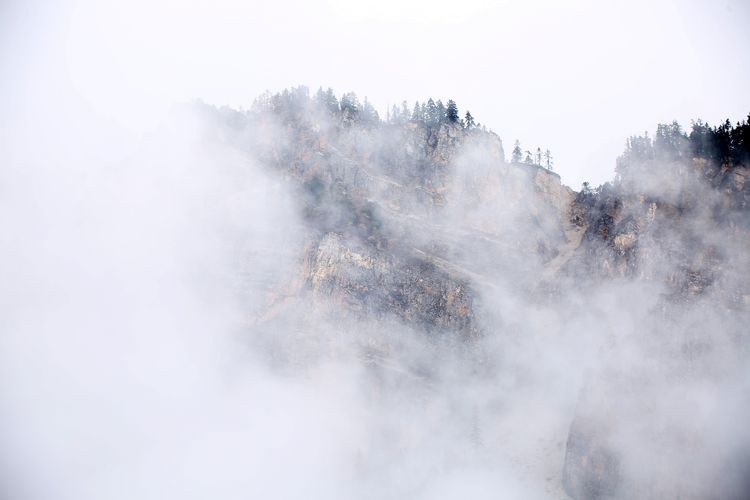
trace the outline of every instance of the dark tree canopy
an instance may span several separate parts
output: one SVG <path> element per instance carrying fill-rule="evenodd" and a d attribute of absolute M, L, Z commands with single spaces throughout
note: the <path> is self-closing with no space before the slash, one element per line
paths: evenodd
<path fill-rule="evenodd" d="M 453 100 L 449 100 L 447 104 L 446 113 L 446 118 L 448 122 L 453 124 L 458 123 L 459 119 L 459 115 L 457 105 Z"/>
<path fill-rule="evenodd" d="M 616 172 L 621 177 L 638 168 L 658 167 L 665 164 L 697 158 L 703 159 L 715 164 L 729 166 L 750 164 L 750 114 L 747 119 L 739 122 L 734 127 L 728 119 L 720 125 L 712 127 L 701 120 L 693 121 L 690 133 L 686 134 L 676 120 L 669 124 L 659 124 L 653 141 L 647 132 L 640 136 L 633 136 L 627 139 L 624 152 L 617 160 Z"/>

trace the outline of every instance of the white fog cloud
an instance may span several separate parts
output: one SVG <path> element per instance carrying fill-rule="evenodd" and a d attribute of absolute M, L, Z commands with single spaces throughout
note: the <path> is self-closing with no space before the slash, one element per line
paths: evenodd
<path fill-rule="evenodd" d="M 658 326 L 662 287 L 619 283 L 539 304 L 516 292 L 541 264 L 524 253 L 526 269 L 501 252 L 486 253 L 463 243 L 461 230 L 490 228 L 503 244 L 512 243 L 526 209 L 541 215 L 550 207 L 485 203 L 456 195 L 441 213 L 444 222 L 391 220 L 416 248 L 431 243 L 454 245 L 458 263 L 490 279 L 478 286 L 478 318 L 488 337 L 454 350 L 450 340 L 427 338 L 394 319 L 349 321 L 309 313 L 287 290 L 299 284 L 310 235 L 300 214 L 300 193 L 249 155 L 222 140 L 227 129 L 179 105 L 195 99 L 247 108 L 259 93 L 299 83 L 367 95 L 380 109 L 404 99 L 452 98 L 502 137 L 507 156 L 514 139 L 552 149 L 564 182 L 607 181 L 625 136 L 667 120 L 738 118 L 748 111 L 747 6 L 736 0 L 720 6 L 697 2 L 482 2 L 300 2 L 93 2 L 4 4 L 0 27 L 0 215 L 0 497 L 84 500 L 243 498 L 563 498 L 560 479 L 567 435 L 581 386 L 612 366 L 625 372 L 652 367 L 640 358 L 643 325 Z M 450 166 L 462 183 L 504 183 L 510 177 L 476 179 L 478 164 L 493 168 L 502 161 L 466 147 Z M 721 421 L 703 384 L 681 386 L 707 419 Z M 370 370 L 361 359 L 369 342 L 394 349 L 387 364 Z M 290 313 L 264 325 L 254 314 L 287 299 Z M 746 389 L 747 380 L 727 385 L 719 381 L 721 405 Z M 717 335 L 714 365 L 733 359 L 725 339 Z M 288 145 L 283 127 L 268 127 L 265 138 Z M 375 202 L 383 200 L 391 186 L 368 193 Z M 680 325 L 670 324 L 659 331 L 672 340 Z M 730 447 L 721 429 L 707 439 Z M 658 414 L 667 422 L 675 413 L 659 405 Z M 643 457 L 626 445 L 632 464 Z M 746 408 L 740 403 L 728 413 L 742 416 Z"/>

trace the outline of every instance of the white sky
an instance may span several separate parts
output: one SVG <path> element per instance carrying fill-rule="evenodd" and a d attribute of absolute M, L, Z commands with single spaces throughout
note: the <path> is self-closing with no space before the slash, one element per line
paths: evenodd
<path fill-rule="evenodd" d="M 627 136 L 676 118 L 688 127 L 691 117 L 715 123 L 727 116 L 735 122 L 750 112 L 750 3 L 746 0 L 689 1 L 651 0 L 620 1 L 402 0 L 278 0 L 271 2 L 194 1 L 62 2 L 0 2 L 0 69 L 4 119 L 27 106 L 42 106 L 59 95 L 74 96 L 96 113 L 131 130 L 146 130 L 155 116 L 173 102 L 200 98 L 209 103 L 248 107 L 257 94 L 298 84 L 331 87 L 339 94 L 352 90 L 370 99 L 383 114 L 386 105 L 430 97 L 456 100 L 462 114 L 467 110 L 503 138 L 507 155 L 517 137 L 525 148 L 550 147 L 564 182 L 576 189 L 584 179 L 596 184 L 611 179 L 615 160 Z"/>

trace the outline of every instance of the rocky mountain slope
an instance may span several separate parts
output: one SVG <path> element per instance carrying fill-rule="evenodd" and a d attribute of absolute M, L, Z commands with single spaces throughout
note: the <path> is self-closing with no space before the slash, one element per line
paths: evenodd
<path fill-rule="evenodd" d="M 405 119 L 398 123 L 366 122 L 346 111 L 334 114 L 317 100 L 295 93 L 271 99 L 247 113 L 203 107 L 199 111 L 217 125 L 217 139 L 241 151 L 288 184 L 299 198 L 302 240 L 296 273 L 269 287 L 268 308 L 248 320 L 271 333 L 279 323 L 302 325 L 324 321 L 357 325 L 364 335 L 355 342 L 360 356 L 377 366 L 395 366 L 400 342 L 372 325 L 395 325 L 433 339 L 452 339 L 469 348 L 472 373 L 500 372 L 515 362 L 487 363 L 493 352 L 486 346 L 512 344 L 515 333 L 548 342 L 496 301 L 522 300 L 524 309 L 569 315 L 572 308 L 603 328 L 594 334 L 598 347 L 582 384 L 564 450 L 558 449 L 560 482 L 570 497 L 582 500 L 605 498 L 746 498 L 750 473 L 749 435 L 730 436 L 714 423 L 749 415 L 746 401 L 736 399 L 748 391 L 747 364 L 750 343 L 745 329 L 750 301 L 748 246 L 750 239 L 748 166 L 716 163 L 699 157 L 651 163 L 620 174 L 616 182 L 594 190 L 572 191 L 554 172 L 535 165 L 507 162 L 500 137 L 481 128 L 446 122 L 429 125 Z M 635 290 L 631 303 L 593 312 L 587 307 L 613 290 Z M 419 367 L 406 363 L 398 369 L 427 382 L 441 369 L 433 361 Z"/>

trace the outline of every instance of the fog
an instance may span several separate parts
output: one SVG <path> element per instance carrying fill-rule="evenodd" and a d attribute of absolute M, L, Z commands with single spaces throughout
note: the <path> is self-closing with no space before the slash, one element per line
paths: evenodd
<path fill-rule="evenodd" d="M 19 75 L 45 57 L 54 62 L 55 72 L 43 71 L 34 77 L 35 94 L 54 94 L 58 85 L 67 85 L 97 113 L 138 132 L 154 123 L 151 115 L 175 102 L 200 98 L 213 104 L 247 108 L 256 95 L 294 85 L 331 86 L 339 92 L 353 90 L 369 97 L 383 117 L 388 106 L 431 96 L 456 100 L 462 110 L 470 109 L 480 121 L 497 132 L 510 146 L 516 138 L 527 148 L 549 147 L 567 184 L 576 188 L 585 180 L 597 185 L 611 179 L 616 158 L 626 137 L 675 118 L 685 125 L 697 117 L 715 123 L 729 117 L 733 122 L 744 117 L 750 103 L 746 90 L 750 84 L 747 23 L 750 6 L 743 0 L 702 1 L 638 0 L 605 5 L 593 0 L 465 1 L 459 6 L 445 0 L 369 1 L 350 2 L 337 0 L 260 2 L 214 1 L 132 1 L 127 3 L 80 0 L 44 2 L 4 1 L 0 11 L 3 72 L 14 76 L 0 82 L 17 96 L 32 83 Z"/>
<path fill-rule="evenodd" d="M 630 214 L 654 225 L 638 242 L 645 258 L 637 274 L 624 277 L 601 263 L 595 251 L 561 260 L 585 230 L 572 225 L 562 201 L 576 197 L 541 169 L 524 170 L 505 161 L 514 137 L 479 134 L 452 143 L 437 169 L 446 189 L 437 201 L 397 167 L 421 156 L 418 132 L 347 128 L 315 109 L 305 109 L 303 124 L 335 142 L 312 149 L 282 120 L 177 99 L 152 113 L 141 103 L 113 101 L 113 110 L 131 105 L 149 126 L 108 114 L 70 80 L 47 81 L 66 72 L 52 44 L 24 40 L 27 48 L 5 60 L 28 58 L 14 80 L 4 84 L 0 188 L 0 496 L 11 499 L 178 499 L 485 498 L 566 499 L 565 484 L 576 490 L 576 440 L 601 440 L 617 459 L 616 474 L 629 479 L 623 492 L 599 492 L 602 497 L 660 498 L 678 493 L 687 498 L 746 498 L 750 435 L 746 429 L 750 384 L 746 316 L 748 256 L 746 232 L 716 227 L 710 210 L 721 198 L 710 187 L 659 171 L 641 179 L 632 192 L 661 197 L 665 206 L 680 206 L 685 197 L 704 201 L 673 227 L 661 212 Z M 419 268 L 412 286 L 450 287 L 453 311 L 435 320 L 404 291 L 403 305 L 379 308 L 393 266 L 406 275 Z M 720 255 L 714 284 L 695 300 L 674 300 L 671 284 L 683 277 L 686 258 L 699 268 Z M 372 210 L 379 240 L 349 220 L 353 208 L 334 195 L 342 184 L 355 201 Z M 309 181 L 314 178 L 333 187 L 318 199 Z M 538 250 L 540 240 L 563 255 Z"/>

